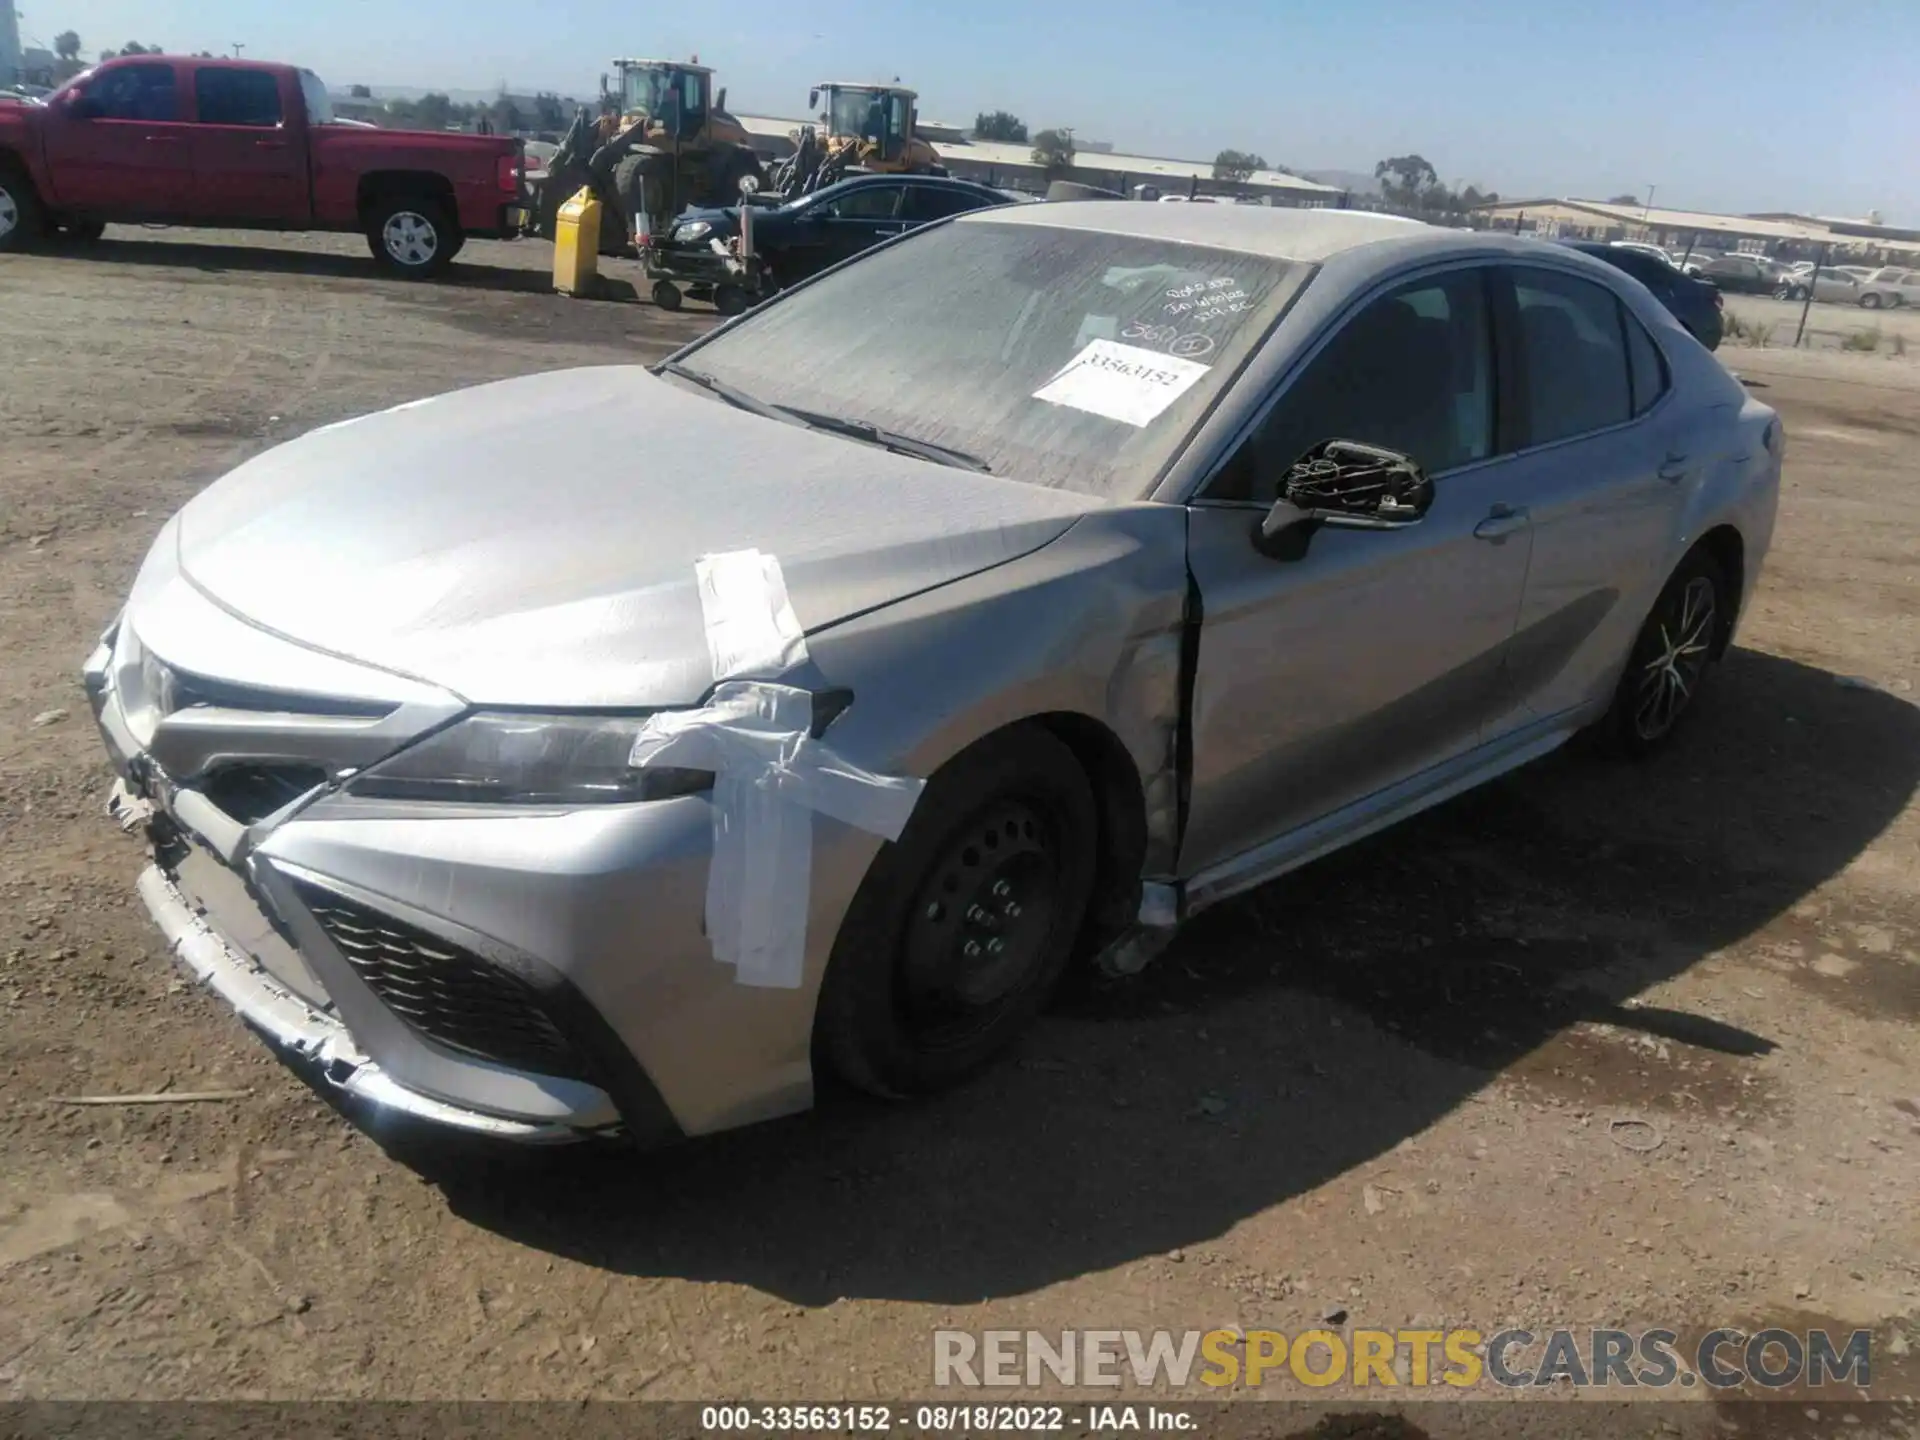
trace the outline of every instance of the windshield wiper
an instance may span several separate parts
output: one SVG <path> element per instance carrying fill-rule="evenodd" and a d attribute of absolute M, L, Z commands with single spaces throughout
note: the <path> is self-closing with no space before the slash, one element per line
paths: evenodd
<path fill-rule="evenodd" d="M 863 421 L 792 407 L 776 407 L 811 428 L 867 441 L 894 452 L 984 474 L 992 474 L 988 463 L 964 451 L 915 438 Z"/>
<path fill-rule="evenodd" d="M 763 417 L 791 424 L 796 418 L 782 408 L 761 400 L 708 374 L 690 368 L 676 361 L 665 361 L 656 367 L 657 372 L 665 373 L 698 385 L 734 407 Z"/>

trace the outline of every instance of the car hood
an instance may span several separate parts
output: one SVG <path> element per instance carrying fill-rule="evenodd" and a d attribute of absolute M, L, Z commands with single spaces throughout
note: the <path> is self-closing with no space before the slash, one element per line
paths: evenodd
<path fill-rule="evenodd" d="M 178 517 L 179 567 L 196 588 L 252 623 L 308 646 L 443 686 L 475 704 L 632 707 L 697 703 L 712 681 L 694 565 L 701 555 L 755 547 L 780 560 L 796 615 L 807 631 L 1012 560 L 1051 542 L 1101 499 L 983 476 L 752 415 L 631 366 L 563 371 L 476 387 L 317 430 L 247 462 L 194 499 Z"/>

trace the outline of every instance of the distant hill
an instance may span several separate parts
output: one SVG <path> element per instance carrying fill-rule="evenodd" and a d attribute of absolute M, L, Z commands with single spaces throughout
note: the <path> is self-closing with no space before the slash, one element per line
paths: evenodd
<path fill-rule="evenodd" d="M 1369 172 L 1332 169 L 1316 169 L 1297 172 L 1305 178 L 1351 192 L 1356 195 L 1376 196 L 1382 193 L 1379 181 Z"/>

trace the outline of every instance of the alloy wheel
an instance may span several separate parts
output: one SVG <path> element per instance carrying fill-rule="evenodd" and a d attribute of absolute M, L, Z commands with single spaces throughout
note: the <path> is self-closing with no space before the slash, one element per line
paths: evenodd
<path fill-rule="evenodd" d="M 13 194 L 4 185 L 0 185 L 0 240 L 4 240 L 16 230 L 20 222 L 20 206 Z"/>
<path fill-rule="evenodd" d="M 1672 729 L 1693 698 L 1710 657 L 1717 617 L 1717 600 L 1715 583 L 1705 575 L 1695 575 L 1652 621 L 1658 640 L 1642 650 L 1641 669 L 1634 697 L 1633 726 L 1639 740 L 1652 742 Z"/>
<path fill-rule="evenodd" d="M 383 229 L 383 242 L 389 255 L 400 264 L 411 267 L 419 267 L 430 263 L 438 252 L 440 243 L 436 228 L 430 220 L 416 212 L 400 210 L 389 217 Z"/>
<path fill-rule="evenodd" d="M 900 1004 L 907 1027 L 919 1045 L 934 1050 L 959 1043 L 979 1032 L 1044 969 L 1057 911 L 1062 870 L 1056 854 L 1055 828 L 1040 810 L 1018 799 L 998 802 L 960 830 L 930 871 L 910 910 L 902 963 Z"/>

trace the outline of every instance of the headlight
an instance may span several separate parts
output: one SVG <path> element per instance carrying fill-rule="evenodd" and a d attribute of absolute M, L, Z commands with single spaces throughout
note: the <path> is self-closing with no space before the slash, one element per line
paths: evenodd
<path fill-rule="evenodd" d="M 677 243 L 688 243 L 698 241 L 711 233 L 712 227 L 710 223 L 705 221 L 691 221 L 676 227 L 671 238 Z"/>
<path fill-rule="evenodd" d="M 658 800 L 708 789 L 714 780 L 711 772 L 650 767 L 636 770 L 627 760 L 645 718 L 494 713 L 471 715 L 377 765 L 348 783 L 349 794 L 372 798 L 536 805 L 568 805 Z"/>

